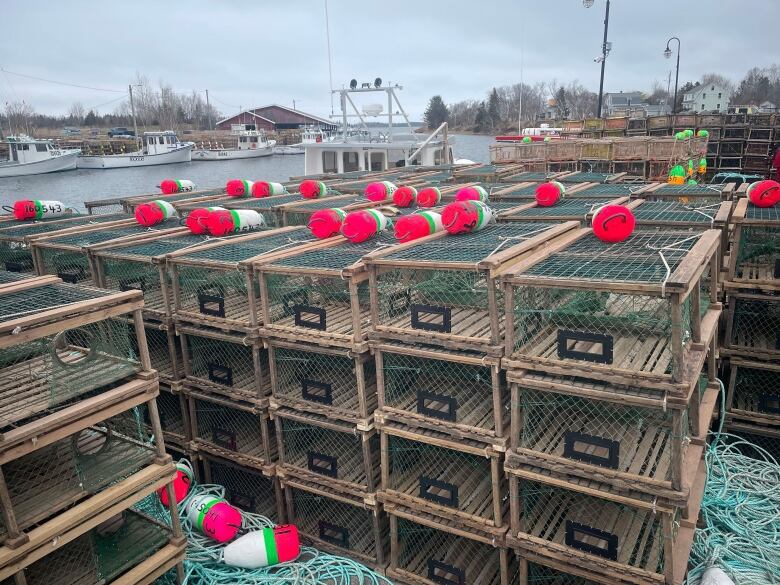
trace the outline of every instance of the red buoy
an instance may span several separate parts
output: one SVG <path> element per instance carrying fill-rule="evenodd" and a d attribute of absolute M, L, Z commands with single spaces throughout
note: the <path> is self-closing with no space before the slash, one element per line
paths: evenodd
<path fill-rule="evenodd" d="M 472 200 L 484 202 L 488 200 L 488 193 L 482 186 L 469 186 L 461 189 L 456 193 L 455 200 L 458 201 Z"/>
<path fill-rule="evenodd" d="M 253 210 L 234 210 L 213 211 L 206 220 L 206 225 L 209 233 L 213 236 L 219 237 L 241 232 L 250 231 L 262 228 L 265 224 L 263 216 L 259 213 Z"/>
<path fill-rule="evenodd" d="M 187 192 L 195 191 L 195 185 L 192 181 L 180 179 L 178 180 L 170 179 L 166 179 L 160 182 L 159 187 L 162 193 L 166 195 Z"/>
<path fill-rule="evenodd" d="M 442 218 L 441 214 L 430 211 L 424 211 L 420 212 L 398 218 L 394 225 L 394 236 L 402 243 L 421 238 L 443 230 Z"/>
<path fill-rule="evenodd" d="M 780 183 L 773 180 L 764 180 L 749 184 L 747 191 L 747 195 L 751 203 L 758 207 L 773 207 L 780 199 Z"/>
<path fill-rule="evenodd" d="M 188 215 L 185 220 L 185 224 L 191 232 L 196 235 L 207 233 L 207 221 L 212 212 L 217 211 L 224 211 L 224 208 L 217 206 L 193 209 Z"/>
<path fill-rule="evenodd" d="M 442 222 L 444 227 L 450 234 L 454 235 L 474 232 L 482 229 L 493 219 L 492 211 L 484 202 L 468 200 L 450 203 L 444 209 L 442 213 Z"/>
<path fill-rule="evenodd" d="M 262 181 L 252 183 L 251 192 L 252 197 L 259 198 L 283 194 L 287 192 L 285 187 L 281 183 Z"/>
<path fill-rule="evenodd" d="M 384 201 L 392 197 L 397 187 L 395 184 L 389 181 L 381 181 L 379 182 L 372 182 L 367 185 L 364 193 L 368 200 L 373 201 Z"/>
<path fill-rule="evenodd" d="M 251 192 L 253 182 L 248 180 L 236 179 L 227 180 L 226 189 L 226 195 L 233 197 L 243 197 L 248 196 Z"/>
<path fill-rule="evenodd" d="M 417 195 L 417 204 L 419 207 L 428 208 L 437 206 L 441 200 L 441 192 L 439 188 L 435 187 L 428 187 L 419 191 Z"/>
<path fill-rule="evenodd" d="M 559 182 L 551 181 L 552 182 L 542 183 L 538 185 L 535 191 L 535 198 L 539 206 L 544 207 L 554 206 L 560 199 L 564 197 L 565 191 L 565 186 Z"/>
<path fill-rule="evenodd" d="M 399 186 L 393 194 L 393 202 L 395 206 L 406 208 L 414 204 L 417 197 L 417 191 L 415 187 L 407 186 Z"/>
<path fill-rule="evenodd" d="M 336 208 L 331 208 L 317 211 L 311 215 L 308 223 L 308 227 L 313 235 L 320 239 L 325 239 L 337 235 L 341 230 L 343 222 L 347 214 L 342 209 Z"/>
<path fill-rule="evenodd" d="M 326 194 L 328 189 L 326 184 L 324 182 L 312 180 L 305 180 L 299 184 L 299 191 L 304 198 L 317 198 Z"/>
<path fill-rule="evenodd" d="M 171 204 L 163 200 L 155 200 L 150 202 L 144 203 L 137 206 L 134 212 L 135 218 L 139 224 L 146 227 L 150 227 L 162 223 L 168 218 L 176 216 L 176 210 Z"/>
<path fill-rule="evenodd" d="M 15 202 L 13 206 L 13 214 L 16 220 L 28 220 L 49 219 L 65 215 L 69 211 L 61 202 L 57 201 L 33 200 L 21 200 Z"/>
<path fill-rule="evenodd" d="M 352 212 L 347 214 L 342 224 L 341 233 L 349 240 L 353 243 L 359 243 L 367 240 L 377 235 L 387 227 L 387 219 L 381 212 L 371 209 Z"/>
<path fill-rule="evenodd" d="M 593 216 L 592 225 L 593 232 L 601 241 L 613 243 L 624 241 L 631 235 L 634 229 L 636 220 L 630 209 L 622 205 L 605 205 L 597 210 Z"/>
<path fill-rule="evenodd" d="M 176 475 L 173 481 L 174 495 L 176 504 L 181 503 L 186 497 L 189 491 L 193 479 L 192 470 L 186 465 L 177 462 L 176 467 Z M 164 507 L 169 505 L 169 496 L 165 485 L 156 491 Z"/>

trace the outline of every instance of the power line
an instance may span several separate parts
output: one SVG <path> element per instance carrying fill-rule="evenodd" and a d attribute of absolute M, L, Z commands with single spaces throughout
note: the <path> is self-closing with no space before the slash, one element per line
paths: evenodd
<path fill-rule="evenodd" d="M 211 93 L 210 95 L 211 99 L 212 99 L 225 106 L 236 109 L 240 109 L 240 106 L 237 106 L 226 103 L 221 100 L 217 98 Z"/>
<path fill-rule="evenodd" d="M 15 72 L 0 67 L 0 71 L 4 73 L 35 80 L 54 84 L 90 90 L 114 93 L 125 93 L 125 90 L 119 90 L 100 88 L 93 87 L 47 79 L 43 78 Z"/>

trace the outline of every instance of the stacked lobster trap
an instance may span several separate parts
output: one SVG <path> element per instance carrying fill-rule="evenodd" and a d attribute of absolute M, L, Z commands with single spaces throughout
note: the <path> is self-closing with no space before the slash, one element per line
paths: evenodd
<path fill-rule="evenodd" d="M 774 441 L 780 440 L 780 392 L 778 372 L 780 368 L 780 235 L 780 214 L 777 207 L 756 207 L 746 196 L 737 200 L 733 216 L 733 232 L 725 286 L 728 306 L 723 346 L 721 350 L 727 375 L 727 409 L 726 422 L 728 430 Z"/>
<path fill-rule="evenodd" d="M 181 575 L 185 544 L 175 506 L 171 510 L 171 527 L 162 525 L 135 505 L 164 488 L 173 502 L 174 466 L 166 453 L 157 407 L 158 382 L 143 335 L 134 341 L 134 335 L 143 332 L 141 313 L 143 302 L 138 291 L 114 292 L 67 284 L 54 277 L 20 279 L 0 285 L 0 379 L 3 385 L 0 400 L 0 583 L 48 584 L 54 575 L 62 583 L 99 583 L 113 581 L 132 569 L 134 582 L 147 582 L 176 565 Z"/>
<path fill-rule="evenodd" d="M 511 390 L 510 445 L 505 460 L 510 506 L 510 527 L 506 542 L 526 561 L 523 578 L 531 582 L 527 562 L 603 583 L 681 583 L 684 577 L 705 481 L 703 454 L 705 439 L 717 398 L 716 363 L 717 330 L 721 307 L 718 301 L 721 232 L 715 229 L 687 230 L 683 227 L 639 227 L 626 241 L 604 244 L 587 228 L 578 230 L 531 258 L 518 263 L 503 277 L 506 312 L 505 352 L 502 361 Z"/>

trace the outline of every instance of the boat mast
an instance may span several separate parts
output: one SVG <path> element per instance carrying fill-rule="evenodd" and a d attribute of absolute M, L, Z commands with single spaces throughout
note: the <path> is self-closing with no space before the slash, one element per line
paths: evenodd
<path fill-rule="evenodd" d="M 136 143 L 139 140 L 135 110 L 133 96 L 132 88 L 132 84 L 128 86 L 129 90 L 129 97 L 131 109 L 133 119 L 135 138 L 136 136 Z"/>
<path fill-rule="evenodd" d="M 331 47 L 329 31 L 328 1 L 324 0 L 325 14 L 326 33 L 327 45 L 328 63 L 331 98 L 331 117 L 334 113 L 333 95 L 333 81 L 332 72 L 331 51 Z"/>

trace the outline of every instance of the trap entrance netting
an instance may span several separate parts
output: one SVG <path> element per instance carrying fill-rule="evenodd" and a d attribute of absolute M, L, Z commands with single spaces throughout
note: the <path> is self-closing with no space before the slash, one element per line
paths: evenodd
<path fill-rule="evenodd" d="M 107 387 L 139 371 L 141 367 L 131 341 L 131 325 L 123 319 L 109 319 L 66 330 L 18 345 L 0 349 L 0 430 L 9 428 L 46 413 L 52 409 L 64 406 L 78 397 L 100 388 Z M 9 298 L 0 296 L 0 311 L 10 308 Z M 32 289 L 24 292 L 40 297 L 44 291 Z"/>
<path fill-rule="evenodd" d="M 181 445 L 187 439 L 188 433 L 185 423 L 180 396 L 173 393 L 162 385 L 156 400 L 160 422 L 167 448 L 169 441 Z M 148 407 L 144 404 L 137 408 L 140 414 L 140 424 L 149 441 L 153 440 L 154 431 Z"/>
<path fill-rule="evenodd" d="M 664 521 L 673 521 L 667 513 L 654 513 L 649 509 L 642 509 L 529 480 L 524 479 L 519 482 L 521 509 L 519 521 L 520 532 L 586 553 L 596 559 L 606 559 L 654 573 L 664 574 Z M 674 526 L 671 533 L 676 534 Z"/>
<path fill-rule="evenodd" d="M 152 439 L 144 430 L 139 409 L 134 409 L 109 419 L 3 465 L 3 474 L 11 499 L 11 506 L 20 529 L 23 531 L 49 518 L 55 514 L 129 476 L 151 463 L 156 454 Z M 0 518 L 0 542 L 6 538 L 6 529 Z"/>
<path fill-rule="evenodd" d="M 702 229 L 710 229 L 720 208 L 720 202 L 713 203 L 697 200 L 687 203 L 672 200 L 668 201 L 645 201 L 632 211 L 639 225 L 643 223 L 678 223 L 688 225 L 701 226 Z"/>
<path fill-rule="evenodd" d="M 734 295 L 729 302 L 734 303 L 733 314 L 733 320 L 730 337 L 727 341 L 729 349 L 748 355 L 762 356 L 771 359 L 780 355 L 780 300 L 775 300 L 771 297 L 762 298 L 750 297 L 742 297 Z"/>
<path fill-rule="evenodd" d="M 185 337 L 187 345 L 186 358 L 190 366 L 186 376 L 188 381 L 213 391 L 227 390 L 244 395 L 249 399 L 262 397 L 266 392 L 264 372 L 268 372 L 267 353 L 263 351 L 260 356 L 254 356 L 258 349 L 252 344 L 243 343 L 241 339 L 236 339 L 235 342 L 194 334 L 188 331 L 180 333 Z M 255 370 L 256 365 L 262 368 L 260 372 Z"/>
<path fill-rule="evenodd" d="M 673 410 L 630 405 L 544 391 L 525 387 L 519 383 L 519 394 L 522 426 L 519 447 L 550 457 L 549 461 L 562 458 L 638 477 L 670 481 L 672 477 L 673 450 L 677 450 L 680 462 L 689 438 L 687 415 L 683 412 L 679 430 L 675 432 Z"/>
<path fill-rule="evenodd" d="M 493 519 L 493 482 L 499 480 L 491 475 L 491 458 L 389 435 L 388 439 L 389 475 L 388 491 L 396 491 L 421 501 L 415 505 L 424 506 L 425 502 L 458 510 L 464 514 L 492 521 L 500 526 L 501 518 Z"/>
<path fill-rule="evenodd" d="M 293 517 L 291 521 L 295 523 L 304 538 L 310 539 L 316 547 L 322 543 L 336 548 L 340 554 L 348 554 L 372 565 L 378 563 L 376 538 L 378 530 L 378 521 L 376 509 L 358 504 L 350 504 L 291 487 L 286 487 L 292 494 Z"/>
<path fill-rule="evenodd" d="M 741 225 L 740 230 L 740 236 L 737 256 L 735 260 L 734 273 L 735 279 L 746 281 L 758 280 L 773 281 L 780 277 L 780 231 L 777 227 L 754 225 Z M 758 208 L 752 205 L 749 210 L 759 209 L 762 213 L 767 208 Z"/>
<path fill-rule="evenodd" d="M 729 410 L 744 418 L 754 414 L 765 420 L 780 424 L 780 371 L 766 369 L 757 363 L 739 365 L 731 363 L 735 371 L 732 375 L 732 384 L 730 389 Z"/>
<path fill-rule="evenodd" d="M 275 522 L 279 522 L 279 517 L 273 478 L 267 477 L 261 473 L 254 472 L 247 468 L 209 459 L 207 464 L 210 471 L 210 478 L 209 483 L 214 483 L 225 487 L 225 499 L 243 511 L 258 514 L 271 519 Z"/>
<path fill-rule="evenodd" d="M 501 585 L 501 561 L 499 549 L 488 544 L 459 536 L 407 520 L 408 519 L 397 517 L 398 569 L 408 572 L 433 582 L 450 583 L 476 583 L 488 585 Z M 518 576 L 516 568 L 512 567 L 509 572 L 512 577 L 512 583 L 516 583 Z"/>
<path fill-rule="evenodd" d="M 399 409 L 448 424 L 453 423 L 493 434 L 496 430 L 496 414 L 493 407 L 494 393 L 500 392 L 498 377 L 494 380 L 490 366 L 467 364 L 441 359 L 434 359 L 382 351 L 382 358 L 384 378 L 384 405 L 395 409 Z M 503 393 L 500 417 L 505 413 L 509 405 L 508 396 Z"/>

